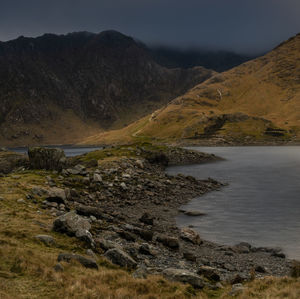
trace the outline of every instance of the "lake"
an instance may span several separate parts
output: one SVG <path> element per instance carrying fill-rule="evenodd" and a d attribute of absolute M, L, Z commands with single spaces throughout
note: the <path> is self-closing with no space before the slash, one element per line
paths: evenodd
<path fill-rule="evenodd" d="M 100 147 L 84 147 L 66 146 L 47 146 L 47 148 L 59 148 L 64 150 L 66 156 L 69 157 L 80 155 L 89 152 L 94 151 L 100 149 Z M 19 147 L 17 148 L 9 148 L 9 150 L 20 153 L 27 153 L 28 148 L 26 147 Z"/>
<path fill-rule="evenodd" d="M 223 244 L 232 245 L 244 241 L 256 246 L 281 247 L 289 258 L 300 259 L 300 146 L 280 147 L 198 147 L 193 149 L 218 155 L 226 159 L 225 161 L 196 165 L 169 167 L 166 171 L 170 174 L 176 174 L 180 173 L 194 176 L 200 179 L 210 177 L 230 184 L 219 191 L 215 191 L 194 199 L 182 208 L 190 210 L 199 210 L 208 214 L 204 216 L 192 217 L 181 214 L 177 216 L 177 223 L 180 227 L 193 225 L 203 238 L 212 241 Z"/>

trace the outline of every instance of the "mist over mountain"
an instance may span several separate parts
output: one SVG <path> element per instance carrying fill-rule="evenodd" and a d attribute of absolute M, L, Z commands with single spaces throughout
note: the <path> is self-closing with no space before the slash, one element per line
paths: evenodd
<path fill-rule="evenodd" d="M 65 35 L 46 34 L 37 38 L 27 38 L 22 36 L 15 40 L 0 43 L 0 139 L 5 143 L 13 144 L 42 143 L 71 143 L 78 139 L 100 130 L 121 127 L 159 108 L 190 88 L 212 76 L 214 72 L 201 67 L 190 69 L 169 69 L 161 66 L 156 63 L 147 49 L 132 38 L 115 31 L 107 31 L 97 34 L 83 32 L 73 33 Z"/>
<path fill-rule="evenodd" d="M 260 55 L 248 55 L 238 54 L 234 52 L 218 50 L 219 51 L 211 50 L 206 50 L 194 48 L 195 49 L 183 49 L 165 46 L 150 46 L 151 55 L 156 62 L 161 65 L 170 68 L 190 68 L 196 66 L 200 66 L 220 72 L 226 71 L 247 61 L 255 58 Z"/>

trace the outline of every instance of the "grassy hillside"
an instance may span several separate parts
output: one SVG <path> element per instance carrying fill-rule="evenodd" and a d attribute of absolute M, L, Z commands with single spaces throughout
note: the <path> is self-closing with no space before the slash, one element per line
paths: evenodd
<path fill-rule="evenodd" d="M 213 143 L 246 143 L 269 142 L 282 142 L 299 140 L 300 136 L 300 34 L 281 44 L 266 55 L 243 64 L 229 71 L 219 74 L 196 86 L 185 94 L 173 100 L 170 104 L 124 129 L 94 136 L 88 139 L 83 143 L 102 143 L 120 141 L 127 141 L 138 137 L 143 138 L 153 138 L 165 141 L 183 141 L 187 143 L 205 143 L 209 141 Z"/>

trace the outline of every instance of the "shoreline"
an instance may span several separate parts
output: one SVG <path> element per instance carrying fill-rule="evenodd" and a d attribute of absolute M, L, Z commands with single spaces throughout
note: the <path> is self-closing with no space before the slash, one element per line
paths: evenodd
<path fill-rule="evenodd" d="M 235 283 L 250 279 L 254 276 L 258 278 L 271 275 L 278 276 L 284 276 L 290 273 L 291 261 L 286 259 L 283 253 L 279 249 L 256 248 L 246 243 L 241 243 L 235 246 L 226 246 L 204 240 L 194 231 L 189 227 L 182 229 L 177 227 L 175 218 L 182 206 L 197 196 L 222 188 L 223 184 L 212 179 L 204 180 L 198 180 L 192 177 L 182 175 L 170 176 L 165 171 L 168 162 L 173 166 L 200 163 L 215 162 L 222 159 L 210 154 L 205 154 L 191 150 L 163 147 L 153 149 L 152 146 L 127 146 L 120 148 L 116 147 L 89 153 L 73 158 L 68 158 L 68 165 L 61 174 L 49 173 L 46 177 L 46 184 L 41 186 L 35 186 L 28 195 L 34 200 L 40 202 L 40 207 L 44 212 L 53 216 L 53 220 L 73 210 L 79 215 L 92 222 L 90 231 L 93 241 L 92 249 L 98 254 L 106 256 L 110 249 L 119 250 L 132 258 L 136 264 L 134 275 L 143 277 L 148 275 L 157 274 L 164 275 L 168 269 L 175 269 L 179 271 L 188 271 L 197 276 L 203 278 L 207 285 L 216 284 L 219 280 L 225 283 Z M 58 196 L 46 197 L 42 194 L 53 192 L 56 187 L 65 195 L 64 200 Z M 85 246 L 92 246 L 84 240 Z M 211 279 L 212 272 L 214 277 L 219 279 Z M 99 157 L 103 158 L 95 163 Z"/>

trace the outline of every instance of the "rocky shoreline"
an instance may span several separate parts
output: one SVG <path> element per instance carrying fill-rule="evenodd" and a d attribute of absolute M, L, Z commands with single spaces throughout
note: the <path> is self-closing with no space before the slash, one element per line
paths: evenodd
<path fill-rule="evenodd" d="M 37 185 L 30 190 L 27 196 L 28 200 L 39 203 L 41 210 L 54 216 L 53 230 L 80 239 L 90 257 L 84 257 L 70 252 L 58 257 L 58 261 L 76 259 L 85 266 L 96 268 L 97 256 L 103 255 L 112 263 L 131 270 L 134 277 L 143 278 L 150 274 L 160 274 L 171 280 L 189 283 L 196 288 L 207 286 L 211 288 L 222 287 L 221 283 L 238 283 L 258 277 L 271 275 L 284 276 L 290 273 L 292 264 L 279 249 L 263 248 L 256 248 L 246 243 L 241 243 L 234 246 L 225 246 L 203 240 L 191 227 L 179 229 L 176 225 L 175 218 L 180 211 L 180 207 L 196 196 L 200 196 L 209 191 L 222 189 L 223 184 L 212 179 L 198 180 L 192 177 L 180 175 L 170 176 L 164 172 L 166 165 L 212 162 L 219 160 L 216 156 L 178 148 L 166 147 L 157 147 L 149 146 L 132 146 L 111 148 L 87 154 L 74 158 L 66 159 L 61 151 L 37 149 L 30 154 L 25 168 L 34 168 L 51 169 L 43 186 Z M 23 170 L 19 168 L 16 172 L 20 176 Z M 184 211 L 194 217 L 192 211 Z M 55 268 L 60 269 L 59 263 Z"/>

